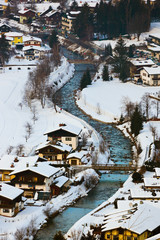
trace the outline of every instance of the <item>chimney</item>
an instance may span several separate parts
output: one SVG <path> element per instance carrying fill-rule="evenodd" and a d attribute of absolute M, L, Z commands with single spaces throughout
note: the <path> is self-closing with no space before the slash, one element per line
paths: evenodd
<path fill-rule="evenodd" d="M 66 124 L 62 123 L 61 124 L 60 122 L 59 127 L 66 126 Z"/>
<path fill-rule="evenodd" d="M 13 162 L 10 166 L 12 169 L 14 167 L 14 163 Z"/>
<path fill-rule="evenodd" d="M 26 166 L 27 167 L 29 167 L 29 163 L 27 161 Z"/>
<path fill-rule="evenodd" d="M 17 157 L 15 157 L 14 162 L 18 162 L 19 161 Z"/>

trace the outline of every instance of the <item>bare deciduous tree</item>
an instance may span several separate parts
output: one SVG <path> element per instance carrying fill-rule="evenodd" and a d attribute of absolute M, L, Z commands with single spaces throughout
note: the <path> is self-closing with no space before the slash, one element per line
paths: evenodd
<path fill-rule="evenodd" d="M 32 125 L 28 122 L 25 124 L 26 133 L 25 137 L 26 141 L 27 143 L 27 141 L 30 137 L 31 133 L 32 135 L 33 129 Z"/>
<path fill-rule="evenodd" d="M 16 149 L 16 154 L 17 156 L 21 156 L 24 149 L 24 145 L 23 144 L 19 144 Z"/>
<path fill-rule="evenodd" d="M 33 116 L 32 114 L 32 119 L 34 123 L 35 125 L 35 123 L 38 119 L 38 114 L 37 110 L 35 106 L 32 107 L 32 112 Z"/>
<path fill-rule="evenodd" d="M 143 111 L 147 119 L 149 118 L 150 111 L 151 105 L 151 100 L 149 96 L 151 95 L 149 93 L 145 93 L 142 98 L 141 105 Z"/>
<path fill-rule="evenodd" d="M 123 98 L 122 104 L 122 108 L 124 113 L 124 115 L 128 120 L 132 118 L 131 117 L 133 113 L 135 108 L 135 104 L 133 102 L 132 103 L 128 97 L 124 97 L 126 98 Z"/>
<path fill-rule="evenodd" d="M 151 133 L 152 131 L 153 141 L 155 141 L 155 140 L 158 136 L 157 132 L 157 128 L 155 126 L 151 125 L 149 126 Z"/>
<path fill-rule="evenodd" d="M 11 153 L 14 147 L 13 146 L 9 146 L 6 151 L 8 155 Z"/>

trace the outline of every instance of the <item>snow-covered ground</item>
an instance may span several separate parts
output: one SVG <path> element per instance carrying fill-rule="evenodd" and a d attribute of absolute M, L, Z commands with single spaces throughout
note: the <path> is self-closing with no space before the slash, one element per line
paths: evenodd
<path fill-rule="evenodd" d="M 160 88 L 158 87 L 153 87 L 137 85 L 130 82 L 124 83 L 121 82 L 118 78 L 114 78 L 114 76 L 112 81 L 108 81 L 106 82 L 102 80 L 102 70 L 103 66 L 101 65 L 99 72 L 95 77 L 92 82 L 92 85 L 89 85 L 87 88 L 83 89 L 80 95 L 80 99 L 78 100 L 77 101 L 78 106 L 83 109 L 86 113 L 90 115 L 94 118 L 105 122 L 116 122 L 120 117 L 123 112 L 124 102 L 128 99 L 133 102 L 138 103 L 139 103 L 143 95 L 147 92 L 154 94 L 154 93 L 158 92 Z M 98 80 L 97 77 L 101 77 Z"/>
<path fill-rule="evenodd" d="M 62 122 L 70 123 L 70 116 L 65 115 L 61 112 L 62 113 L 56 113 L 54 109 L 53 105 L 50 101 L 47 107 L 43 109 L 38 101 L 33 104 L 36 106 L 38 120 L 34 123 L 32 119 L 33 115 L 29 107 L 25 106 L 23 102 L 24 89 L 26 82 L 28 78 L 28 73 L 33 70 L 36 66 L 31 66 L 29 71 L 27 66 L 22 66 L 20 71 L 17 66 L 13 66 L 11 71 L 8 67 L 4 68 L 0 73 L 0 113 L 0 138 L 1 142 L 0 151 L 0 156 L 6 153 L 7 148 L 10 146 L 14 146 L 13 154 L 17 145 L 21 144 L 25 145 L 24 155 L 28 155 L 32 150 L 32 148 L 36 146 L 40 143 L 46 141 L 46 138 L 43 134 L 49 129 Z M 74 66 L 69 64 L 65 58 L 63 58 L 61 66 L 51 74 L 50 83 L 61 78 L 61 82 L 58 81 L 58 89 L 69 80 L 72 76 L 74 72 Z M 26 143 L 25 136 L 25 125 L 27 121 L 33 125 L 33 133 Z M 78 125 L 83 128 L 82 124 L 74 119 L 72 121 L 72 125 Z M 65 72 L 69 74 L 61 74 Z M 18 104 L 22 103 L 22 107 Z M 29 64 L 32 63 L 28 61 Z"/>

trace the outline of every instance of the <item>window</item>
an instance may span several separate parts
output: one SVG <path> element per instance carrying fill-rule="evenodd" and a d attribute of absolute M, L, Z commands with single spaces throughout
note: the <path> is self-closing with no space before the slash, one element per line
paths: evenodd
<path fill-rule="evenodd" d="M 114 235 L 113 238 L 113 240 L 119 240 L 119 239 L 118 235 Z"/>
<path fill-rule="evenodd" d="M 131 240 L 131 236 L 127 236 L 127 240 Z"/>
<path fill-rule="evenodd" d="M 72 140 L 71 137 L 66 137 L 65 140 L 67 141 L 71 141 Z"/>
<path fill-rule="evenodd" d="M 110 239 L 110 234 L 107 234 L 107 239 Z"/>
<path fill-rule="evenodd" d="M 4 214 L 5 213 L 9 213 L 9 209 L 3 209 Z"/>

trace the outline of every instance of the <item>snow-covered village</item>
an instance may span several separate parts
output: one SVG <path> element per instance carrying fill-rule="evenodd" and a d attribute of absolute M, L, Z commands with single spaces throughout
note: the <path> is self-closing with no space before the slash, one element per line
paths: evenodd
<path fill-rule="evenodd" d="M 107 240 L 156 240 L 160 239 L 160 96 L 160 7 L 159 0 L 49 0 L 0 0 L 0 240 L 82 240 L 86 239 Z"/>

